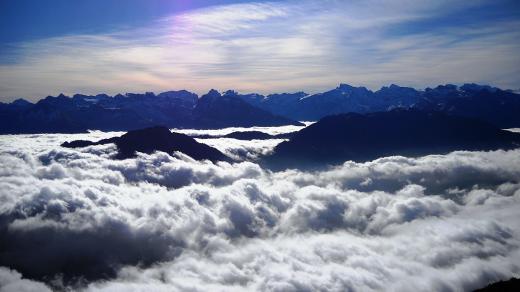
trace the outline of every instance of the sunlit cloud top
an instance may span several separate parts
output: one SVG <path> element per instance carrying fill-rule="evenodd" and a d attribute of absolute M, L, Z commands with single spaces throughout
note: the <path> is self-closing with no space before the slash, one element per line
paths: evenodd
<path fill-rule="evenodd" d="M 0 38 L 5 45 L 0 57 L 0 99 L 6 101 L 20 96 L 35 100 L 45 96 L 60 93 L 107 93 L 157 91 L 176 89 L 186 89 L 201 93 L 213 88 L 224 90 L 232 88 L 242 92 L 318 91 L 330 88 L 341 82 L 375 88 L 392 83 L 410 86 L 423 87 L 446 83 L 478 82 L 508 88 L 520 89 L 520 7 L 515 2 L 506 0 L 450 1 L 371 0 L 366 1 L 303 1 L 212 3 L 208 6 L 180 10 L 131 26 L 116 26 L 96 32 L 72 32 L 46 37 L 17 40 Z"/>

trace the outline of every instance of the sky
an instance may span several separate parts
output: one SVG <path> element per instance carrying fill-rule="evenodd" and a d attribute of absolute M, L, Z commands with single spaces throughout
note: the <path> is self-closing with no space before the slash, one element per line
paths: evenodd
<path fill-rule="evenodd" d="M 201 94 L 212 88 L 264 93 L 302 91 L 312 93 L 330 89 L 342 82 L 374 89 L 393 83 L 420 88 L 448 83 L 460 84 L 470 82 L 494 85 L 506 89 L 520 89 L 520 2 L 513 0 L 480 0 L 470 1 L 436 0 L 344 0 L 255 1 L 135 0 L 48 1 L 0 0 L 0 101 L 11 101 L 20 96 L 34 101 L 49 95 L 82 93 L 86 94 L 138 92 L 185 89 Z"/>

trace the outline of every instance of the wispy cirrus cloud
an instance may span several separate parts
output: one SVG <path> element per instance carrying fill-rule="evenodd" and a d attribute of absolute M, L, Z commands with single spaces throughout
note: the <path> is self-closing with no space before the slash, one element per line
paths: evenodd
<path fill-rule="evenodd" d="M 505 87 L 519 87 L 519 32 L 520 20 L 509 17 L 469 20 L 462 25 L 446 18 L 453 14 L 491 5 L 489 1 L 387 1 L 383 0 L 361 1 L 320 1 L 306 0 L 239 4 L 214 6 L 167 17 L 145 27 L 96 35 L 72 35 L 18 44 L 2 59 L 10 61 L 0 63 L 0 77 L 3 81 L 1 95 L 5 97 L 23 96 L 38 98 L 49 94 L 82 92 L 87 93 L 161 90 L 184 88 L 201 93 L 211 88 L 263 92 L 306 90 L 311 92 L 326 89 L 340 82 L 349 82 L 374 88 L 392 82 L 421 87 L 442 83 L 483 82 Z M 425 21 L 434 22 L 425 28 L 420 23 Z"/>

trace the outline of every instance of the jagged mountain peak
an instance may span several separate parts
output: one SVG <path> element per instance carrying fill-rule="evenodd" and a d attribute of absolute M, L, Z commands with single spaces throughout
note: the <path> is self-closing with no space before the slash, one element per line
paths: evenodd
<path fill-rule="evenodd" d="M 208 93 L 203 96 L 212 97 L 218 97 L 222 96 L 220 92 L 215 89 L 210 89 Z"/>
<path fill-rule="evenodd" d="M 19 98 L 15 100 L 10 104 L 17 106 L 29 106 L 34 104 L 22 98 Z"/>
<path fill-rule="evenodd" d="M 370 91 L 370 90 L 363 86 L 356 87 L 348 84 L 343 83 L 339 83 L 341 84 L 334 90 L 345 91 L 361 91 L 366 92 Z"/>
<path fill-rule="evenodd" d="M 230 90 L 225 91 L 223 95 L 226 96 L 237 96 L 240 94 L 237 91 L 233 90 L 230 89 Z"/>
<path fill-rule="evenodd" d="M 495 92 L 499 90 L 498 88 L 487 85 L 482 85 L 474 83 L 466 83 L 460 87 L 461 90 L 466 91 L 480 91 L 485 90 L 491 92 Z"/>

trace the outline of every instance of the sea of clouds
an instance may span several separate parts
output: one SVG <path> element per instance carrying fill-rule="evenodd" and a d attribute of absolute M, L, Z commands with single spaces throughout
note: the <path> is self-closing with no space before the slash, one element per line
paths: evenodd
<path fill-rule="evenodd" d="M 91 291 L 385 291 L 470 291 L 494 281 L 520 276 L 520 151 L 458 152 L 414 158 L 388 157 L 365 163 L 346 162 L 342 165 L 317 171 L 290 170 L 275 172 L 262 168 L 257 162 L 258 156 L 272 150 L 278 140 L 239 141 L 232 139 L 209 139 L 207 143 L 242 161 L 234 163 L 199 162 L 179 153 L 140 154 L 135 159 L 113 160 L 115 145 L 103 145 L 69 150 L 59 146 L 62 142 L 77 139 L 95 140 L 121 134 L 117 133 L 92 132 L 87 134 L 63 135 L 0 135 L 0 291 L 41 291 L 67 289 Z M 290 129 L 266 129 L 271 133 L 281 133 Z"/>

